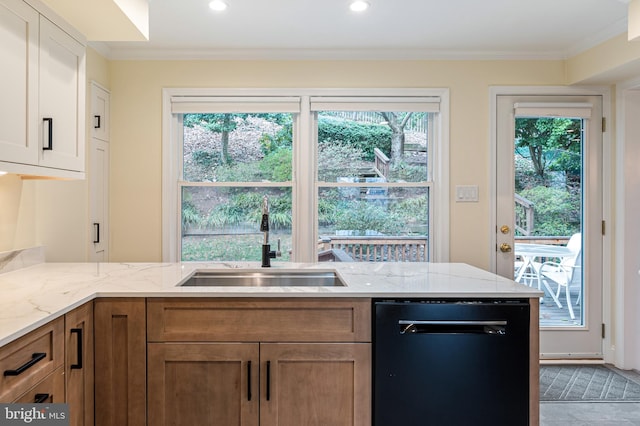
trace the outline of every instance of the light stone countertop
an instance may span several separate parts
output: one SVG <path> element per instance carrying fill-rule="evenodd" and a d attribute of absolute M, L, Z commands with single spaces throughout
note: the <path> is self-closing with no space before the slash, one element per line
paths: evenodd
<path fill-rule="evenodd" d="M 8 343 L 85 303 L 97 297 L 382 297 L 406 298 L 429 297 L 435 298 L 456 297 L 483 298 L 526 298 L 542 296 L 542 292 L 469 265 L 458 263 L 289 263 L 273 262 L 271 270 L 308 269 L 335 271 L 347 285 L 343 287 L 179 287 L 196 269 L 261 269 L 259 263 L 42 263 L 0 274 L 0 347 Z"/>

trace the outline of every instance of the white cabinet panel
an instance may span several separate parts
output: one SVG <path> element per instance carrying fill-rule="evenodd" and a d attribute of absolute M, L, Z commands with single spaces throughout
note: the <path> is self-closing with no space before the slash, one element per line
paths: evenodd
<path fill-rule="evenodd" d="M 85 162 L 84 149 L 83 105 L 85 101 L 84 66 L 85 47 L 45 18 L 40 17 L 40 76 L 39 111 L 41 120 L 39 137 L 42 145 L 40 161 L 41 166 L 70 170 L 83 171 Z"/>
<path fill-rule="evenodd" d="M 0 147 L 0 161 L 35 164 L 38 159 L 38 147 L 36 142 L 37 128 L 37 95 L 38 37 L 39 13 L 20 0 L 0 0 L 0 57 L 3 62 L 0 81 Z"/>
<path fill-rule="evenodd" d="M 108 261 L 108 240 L 109 232 L 108 215 L 109 205 L 108 190 L 109 168 L 109 144 L 96 138 L 92 138 L 90 150 L 90 168 L 89 172 L 90 192 L 90 219 L 91 231 L 89 235 L 91 236 L 90 261 L 100 262 L 104 262 Z"/>
<path fill-rule="evenodd" d="M 92 105 L 91 122 L 90 126 L 91 126 L 92 137 L 109 142 L 110 110 L 110 104 L 109 93 L 94 83 L 91 86 L 92 93 L 91 98 Z"/>

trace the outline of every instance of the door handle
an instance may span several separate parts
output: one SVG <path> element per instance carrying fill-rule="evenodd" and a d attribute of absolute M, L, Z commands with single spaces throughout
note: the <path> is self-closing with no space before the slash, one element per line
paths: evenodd
<path fill-rule="evenodd" d="M 83 328 L 71 328 L 70 333 L 77 335 L 77 364 L 70 364 L 70 369 L 83 369 Z"/>
<path fill-rule="evenodd" d="M 47 137 L 48 145 L 46 146 L 43 145 L 42 150 L 53 150 L 53 118 L 48 117 L 44 117 L 42 121 L 47 123 L 48 135 Z"/>
<path fill-rule="evenodd" d="M 512 247 L 508 244 L 506 243 L 502 243 L 499 248 L 500 248 L 500 251 L 504 253 L 508 253 L 512 251 Z"/>

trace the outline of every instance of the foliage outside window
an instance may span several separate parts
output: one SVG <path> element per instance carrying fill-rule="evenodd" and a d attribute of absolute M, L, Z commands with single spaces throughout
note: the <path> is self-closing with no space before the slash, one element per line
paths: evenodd
<path fill-rule="evenodd" d="M 428 259 L 429 212 L 428 154 L 428 112 L 344 111 L 318 111 L 318 212 L 319 258 L 328 260 L 347 259 L 362 261 L 422 261 Z"/>
<path fill-rule="evenodd" d="M 223 97 L 222 101 L 188 95 L 171 97 L 172 122 L 180 136 L 172 136 L 179 144 L 181 162 L 177 188 L 180 216 L 178 257 L 184 261 L 260 261 L 263 236 L 260 229 L 263 196 L 268 196 L 270 211 L 270 243 L 273 247 L 281 240 L 282 261 L 295 260 L 301 249 L 305 259 L 313 258 L 314 251 L 319 261 L 431 261 L 431 218 L 433 187 L 430 152 L 433 141 L 433 120 L 437 114 L 418 107 L 387 111 L 384 107 L 372 111 L 370 103 L 364 110 L 314 109 L 314 97 L 284 97 L 285 101 L 270 95 L 269 100 L 258 97 Z M 423 101 L 424 97 L 410 99 L 407 104 L 411 106 Z M 311 109 L 298 106 L 290 102 L 310 102 Z M 395 97 L 390 105 L 405 105 Z M 348 98 L 350 103 L 358 104 L 360 98 Z M 279 103 L 274 109 L 268 103 L 272 99 Z M 429 111 L 438 111 L 435 102 Z M 253 104 L 267 107 L 250 109 Z M 250 107 L 241 103 L 247 99 Z"/>
<path fill-rule="evenodd" d="M 534 222 L 529 236 L 568 236 L 581 231 L 582 205 L 582 156 L 584 123 L 582 119 L 570 118 L 529 117 L 516 119 L 515 124 L 515 192 L 527 202 L 532 205 Z"/>
<path fill-rule="evenodd" d="M 184 182 L 182 188 L 182 260 L 189 261 L 260 261 L 262 240 L 259 233 L 263 198 L 268 195 L 270 210 L 270 241 L 274 246 L 279 238 L 284 247 L 291 247 L 292 203 L 291 179 L 292 173 L 292 114 L 223 113 L 219 114 L 183 114 L 183 170 Z M 255 182 L 282 183 L 287 185 L 255 187 Z M 284 250 L 282 260 L 289 260 L 291 254 Z"/>

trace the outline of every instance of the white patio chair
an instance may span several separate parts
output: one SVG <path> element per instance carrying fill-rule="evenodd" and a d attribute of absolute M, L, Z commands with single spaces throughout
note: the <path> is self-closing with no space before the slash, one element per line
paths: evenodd
<path fill-rule="evenodd" d="M 575 319 L 570 294 L 570 288 L 573 286 L 579 286 L 580 290 L 576 301 L 576 305 L 580 302 L 582 283 L 582 279 L 581 256 L 582 248 L 581 233 L 573 234 L 566 247 L 572 251 L 572 255 L 561 258 L 560 262 L 555 262 L 551 261 L 545 262 L 540 266 L 539 273 L 544 285 L 550 293 L 557 306 L 561 308 L 562 304 L 559 300 L 560 293 L 564 287 L 566 301 L 571 319 Z M 550 283 L 557 285 L 554 292 L 551 287 Z"/>

